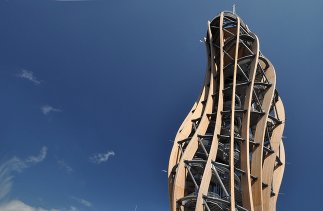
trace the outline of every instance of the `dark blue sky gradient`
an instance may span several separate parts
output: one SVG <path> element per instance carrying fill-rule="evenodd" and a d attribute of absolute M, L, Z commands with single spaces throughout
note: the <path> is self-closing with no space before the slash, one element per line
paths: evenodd
<path fill-rule="evenodd" d="M 237 4 L 237 13 L 259 38 L 262 53 L 272 61 L 277 73 L 277 87 L 285 105 L 287 121 L 284 135 L 287 163 L 281 193 L 278 203 L 278 211 L 319 209 L 323 189 L 322 176 L 323 145 L 322 132 L 323 107 L 322 88 L 323 66 L 322 17 L 323 1 L 254 1 L 142 0 L 101 0 L 70 2 L 43 0 L 0 0 L 0 163 L 16 156 L 22 159 L 38 154 L 43 145 L 48 148 L 47 158 L 40 163 L 15 174 L 12 190 L 1 202 L 5 203 L 17 199 L 31 206 L 66 210 L 73 205 L 79 210 L 114 211 L 132 211 L 138 205 L 137 211 L 168 211 L 167 174 L 161 171 L 166 169 L 172 144 L 169 140 L 174 138 L 176 131 L 200 92 L 205 72 L 206 61 L 205 48 L 199 41 L 206 34 L 207 22 L 223 10 L 231 10 L 233 2 Z M 98 165 L 90 162 L 88 158 L 96 153 L 104 153 L 110 150 L 116 153 L 106 162 Z M 32 71 L 40 82 L 39 86 L 16 76 L 23 70 Z M 39 108 L 44 105 L 50 105 L 61 110 L 44 115 Z M 58 160 L 63 160 L 74 170 L 70 174 L 58 165 Z M 75 197 L 91 202 L 92 206 L 88 207 L 78 203 Z"/>

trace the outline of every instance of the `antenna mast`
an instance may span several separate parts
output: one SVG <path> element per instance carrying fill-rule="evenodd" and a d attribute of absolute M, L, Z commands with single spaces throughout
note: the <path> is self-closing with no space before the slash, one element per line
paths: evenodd
<path fill-rule="evenodd" d="M 236 14 L 236 6 L 237 5 L 233 4 L 232 9 L 233 14 Z"/>

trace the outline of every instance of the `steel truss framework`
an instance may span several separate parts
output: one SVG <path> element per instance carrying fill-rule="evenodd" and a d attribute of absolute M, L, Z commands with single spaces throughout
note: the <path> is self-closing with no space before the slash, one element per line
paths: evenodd
<path fill-rule="evenodd" d="M 219 210 L 258 211 L 269 211 L 276 210 L 276 203 L 285 165 L 285 154 L 282 139 L 285 117 L 283 104 L 276 90 L 276 77 L 274 68 L 270 61 L 262 55 L 259 49 L 259 41 L 256 35 L 252 33 L 239 17 L 229 12 L 222 12 L 209 23 L 205 41 L 208 59 L 205 81 L 200 96 L 178 130 L 171 153 L 168 170 L 171 211 L 215 211 Z"/>

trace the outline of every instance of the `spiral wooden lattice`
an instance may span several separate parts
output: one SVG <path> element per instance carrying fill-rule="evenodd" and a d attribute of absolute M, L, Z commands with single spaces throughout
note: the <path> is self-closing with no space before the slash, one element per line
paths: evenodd
<path fill-rule="evenodd" d="M 168 170 L 171 211 L 205 211 L 231 210 L 268 211 L 276 210 L 276 203 L 285 165 L 285 154 L 282 140 L 285 118 L 284 107 L 276 89 L 276 77 L 274 68 L 270 61 L 262 55 L 259 49 L 259 41 L 256 35 L 252 33 L 239 17 L 230 12 L 222 12 L 209 23 L 205 41 L 208 59 L 205 81 L 200 96 L 178 130 L 171 153 Z"/>

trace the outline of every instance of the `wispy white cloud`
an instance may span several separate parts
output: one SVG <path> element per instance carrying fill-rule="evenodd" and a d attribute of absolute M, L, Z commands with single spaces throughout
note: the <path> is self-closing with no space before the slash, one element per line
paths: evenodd
<path fill-rule="evenodd" d="M 72 173 L 74 170 L 72 167 L 63 160 L 58 160 L 57 163 L 58 164 L 60 168 L 64 169 L 67 173 Z"/>
<path fill-rule="evenodd" d="M 46 209 L 39 207 L 33 207 L 21 201 L 17 200 L 14 200 L 12 201 L 0 204 L 0 211 L 61 211 L 63 210 L 55 209 Z"/>
<path fill-rule="evenodd" d="M 70 211 L 78 211 L 78 209 L 76 207 L 72 206 L 71 206 L 69 210 Z"/>
<path fill-rule="evenodd" d="M 41 107 L 41 110 L 44 115 L 47 115 L 52 112 L 62 112 L 62 110 L 57 108 L 55 108 L 49 105 L 45 105 Z"/>
<path fill-rule="evenodd" d="M 39 85 L 41 83 L 34 75 L 32 71 L 29 71 L 25 69 L 22 69 L 20 73 L 17 74 L 17 77 L 28 80 L 32 82 L 36 85 Z"/>
<path fill-rule="evenodd" d="M 58 208 L 60 209 L 54 208 L 48 208 L 38 207 L 26 204 L 25 202 L 18 200 L 10 200 L 12 201 L 7 201 L 0 204 L 0 211 L 79 211 L 76 206 L 71 206 L 67 208 Z"/>
<path fill-rule="evenodd" d="M 32 163 L 36 164 L 43 161 L 46 158 L 47 154 L 47 149 L 48 151 L 47 147 L 42 147 L 42 148 L 38 156 L 30 156 L 26 161 L 26 163 Z"/>
<path fill-rule="evenodd" d="M 88 207 L 92 207 L 92 203 L 90 201 L 83 199 L 75 197 L 72 197 L 72 199 L 73 199 L 84 206 Z"/>
<path fill-rule="evenodd" d="M 11 190 L 13 184 L 14 174 L 15 173 L 19 173 L 23 171 L 23 170 L 36 164 L 43 161 L 46 157 L 47 153 L 47 147 L 43 147 L 40 152 L 38 156 L 31 156 L 24 160 L 21 160 L 21 159 L 17 157 L 13 157 L 13 158 L 5 162 L 0 165 L 0 199 L 4 198 Z"/>
<path fill-rule="evenodd" d="M 94 163 L 99 164 L 105 162 L 107 162 L 111 156 L 115 156 L 115 152 L 113 151 L 109 151 L 106 153 L 98 153 L 90 157 L 90 161 Z"/>

